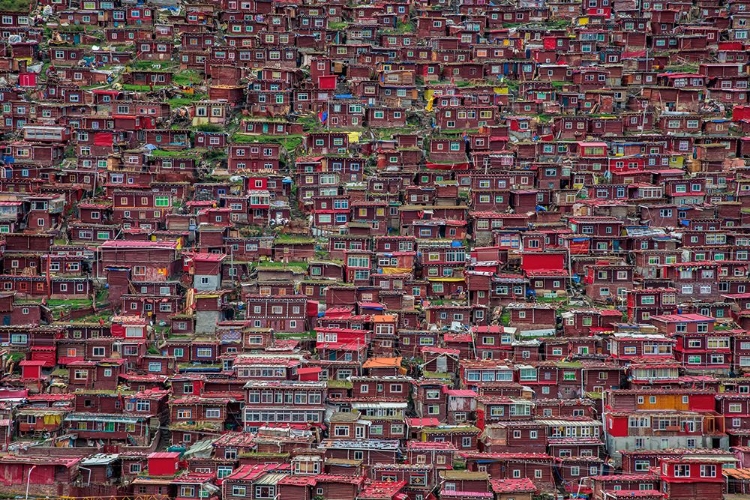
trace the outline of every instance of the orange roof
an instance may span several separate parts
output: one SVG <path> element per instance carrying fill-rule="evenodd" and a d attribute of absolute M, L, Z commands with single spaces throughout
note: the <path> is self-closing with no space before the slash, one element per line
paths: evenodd
<path fill-rule="evenodd" d="M 392 322 L 396 320 L 396 316 L 394 315 L 374 315 L 372 320 L 376 323 L 383 323 Z"/>
<path fill-rule="evenodd" d="M 401 365 L 402 357 L 374 357 L 369 359 L 362 365 L 364 369 L 365 368 L 379 368 L 400 367 Z"/>

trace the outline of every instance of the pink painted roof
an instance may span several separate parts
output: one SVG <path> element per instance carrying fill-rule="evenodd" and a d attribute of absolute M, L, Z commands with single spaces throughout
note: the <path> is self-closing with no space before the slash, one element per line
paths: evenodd
<path fill-rule="evenodd" d="M 443 354 L 460 355 L 460 349 L 454 349 L 437 347 L 431 346 L 423 346 L 419 349 L 424 352 L 436 354 Z"/>
<path fill-rule="evenodd" d="M 647 473 L 645 474 L 633 474 L 613 475 L 595 476 L 591 476 L 591 480 L 602 481 L 614 482 L 627 481 L 653 481 L 659 477 L 655 474 L 651 474 Z"/>
<path fill-rule="evenodd" d="M 154 458 L 158 459 L 175 458 L 179 458 L 180 454 L 179 452 L 155 452 L 148 455 L 148 459 Z"/>
<path fill-rule="evenodd" d="M 444 342 L 455 342 L 468 343 L 473 341 L 473 338 L 471 334 L 450 334 L 446 333 L 444 336 Z"/>
<path fill-rule="evenodd" d="M 421 418 L 416 417 L 414 418 L 406 418 L 406 422 L 409 427 L 434 427 L 439 425 L 439 420 L 433 417 L 429 417 Z"/>
<path fill-rule="evenodd" d="M 659 315 L 651 316 L 650 320 L 654 320 L 668 322 L 714 322 L 715 320 L 713 317 L 696 314 L 670 314 L 665 315 Z"/>
<path fill-rule="evenodd" d="M 206 253 L 198 253 L 193 255 L 193 260 L 197 262 L 221 262 L 226 258 L 226 254 Z"/>
<path fill-rule="evenodd" d="M 477 395 L 478 394 L 474 391 L 470 390 L 452 389 L 448 389 L 450 390 L 446 390 L 446 392 L 449 396 L 462 397 L 476 397 Z"/>
<path fill-rule="evenodd" d="M 613 490 L 611 491 L 607 490 L 606 494 L 615 498 L 665 498 L 665 495 L 660 492 L 656 490 Z"/>
<path fill-rule="evenodd" d="M 454 498 L 452 497 L 461 498 L 487 498 L 491 499 L 495 496 L 490 492 L 466 491 L 462 491 L 440 490 L 440 498 Z"/>

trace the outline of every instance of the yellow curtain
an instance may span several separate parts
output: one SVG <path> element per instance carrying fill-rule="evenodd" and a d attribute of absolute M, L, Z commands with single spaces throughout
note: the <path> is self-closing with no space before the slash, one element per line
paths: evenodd
<path fill-rule="evenodd" d="M 48 414 L 43 416 L 43 421 L 45 425 L 58 425 L 60 424 L 62 419 L 62 415 L 56 414 Z"/>
<path fill-rule="evenodd" d="M 427 89 L 429 90 L 425 90 L 424 97 L 425 97 L 426 105 L 426 111 L 431 112 L 433 109 L 434 102 L 435 98 L 434 95 L 434 90 L 432 89 Z"/>
<path fill-rule="evenodd" d="M 348 135 L 349 142 L 350 144 L 354 144 L 358 143 L 360 138 L 361 134 L 360 132 L 349 132 Z"/>

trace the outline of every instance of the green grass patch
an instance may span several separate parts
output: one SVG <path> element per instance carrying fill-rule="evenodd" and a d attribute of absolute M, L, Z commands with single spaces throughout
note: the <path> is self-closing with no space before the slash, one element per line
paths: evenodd
<path fill-rule="evenodd" d="M 553 29 L 559 29 L 566 28 L 570 25 L 570 21 L 566 19 L 561 19 L 557 20 L 549 20 L 543 23 L 544 26 Z"/>
<path fill-rule="evenodd" d="M 462 136 L 465 134 L 477 134 L 479 131 L 479 129 L 465 129 L 461 130 L 446 130 L 442 131 L 443 136 L 450 138 L 454 138 L 458 136 Z"/>
<path fill-rule="evenodd" d="M 509 326 L 511 318 L 511 314 L 509 310 L 506 310 L 501 314 L 500 319 L 501 324 L 505 326 Z"/>
<path fill-rule="evenodd" d="M 190 85 L 195 85 L 199 84 L 203 82 L 203 77 L 199 73 L 194 70 L 184 70 L 175 73 L 172 78 L 173 83 L 177 85 L 185 86 Z"/>
<path fill-rule="evenodd" d="M 394 135 L 403 134 L 409 134 L 418 132 L 415 128 L 408 127 L 402 128 L 372 128 L 372 130 L 376 135 L 380 139 L 392 139 Z"/>
<path fill-rule="evenodd" d="M 556 365 L 560 368 L 579 368 L 583 366 L 581 362 L 577 361 L 559 361 Z"/>
<path fill-rule="evenodd" d="M 177 363 L 178 368 L 187 370 L 188 369 L 212 369 L 221 368 L 224 366 L 219 363 L 204 363 L 206 364 L 200 363 L 189 362 L 185 363 Z M 156 355 L 160 355 L 160 353 L 157 349 L 154 353 Z"/>
<path fill-rule="evenodd" d="M 415 32 L 415 24 L 411 22 L 398 21 L 395 31 L 399 34 L 410 34 Z"/>
<path fill-rule="evenodd" d="M 256 135 L 241 133 L 235 133 L 232 137 L 230 142 L 236 144 L 270 143 L 280 144 L 288 151 L 292 151 L 301 145 L 304 140 L 304 136 L 300 134 L 280 135 Z"/>
<path fill-rule="evenodd" d="M 148 85 L 122 84 L 122 89 L 124 90 L 140 92 L 146 92 L 163 88 L 166 86 L 159 86 L 155 85 L 152 87 Z"/>
<path fill-rule="evenodd" d="M 281 340 L 316 340 L 316 332 L 304 332 L 298 333 L 294 332 L 288 333 L 274 333 L 274 338 Z"/>
<path fill-rule="evenodd" d="M 697 73 L 699 69 L 699 64 L 695 63 L 685 63 L 687 64 L 675 65 L 668 65 L 664 68 L 667 72 L 686 73 Z"/>
<path fill-rule="evenodd" d="M 47 299 L 47 306 L 50 308 L 67 308 L 72 309 L 79 308 L 88 307 L 92 305 L 91 299 Z"/>
<path fill-rule="evenodd" d="M 296 235 L 278 234 L 276 238 L 275 243 L 282 244 L 314 244 L 316 239 L 309 237 Z"/>
<path fill-rule="evenodd" d="M 182 97 L 175 97 L 167 100 L 171 108 L 186 106 L 190 105 L 194 102 L 204 100 L 208 97 L 204 94 L 197 93 L 191 96 L 187 96 L 184 93 Z"/>
<path fill-rule="evenodd" d="M 238 454 L 239 458 L 250 459 L 257 459 L 268 460 L 272 459 L 282 461 L 286 460 L 290 457 L 290 453 L 283 453 L 261 452 L 247 452 Z"/>
<path fill-rule="evenodd" d="M 196 131 L 207 132 L 221 132 L 225 130 L 225 128 L 220 125 L 207 123 L 208 124 L 202 124 L 195 127 Z"/>
<path fill-rule="evenodd" d="M 89 315 L 82 318 L 71 321 L 73 323 L 99 323 L 100 320 L 106 323 L 110 322 L 112 315 L 112 311 L 103 311 L 96 314 Z"/>
<path fill-rule="evenodd" d="M 129 65 L 130 68 L 134 70 L 146 70 L 163 71 L 167 71 L 175 68 L 177 64 L 170 62 L 149 61 L 141 60 L 136 61 L 132 61 Z"/>
<path fill-rule="evenodd" d="M 352 382 L 345 380 L 327 380 L 327 387 L 330 389 L 351 389 L 353 386 Z"/>
<path fill-rule="evenodd" d="M 536 301 L 537 303 L 552 304 L 558 304 L 556 303 L 564 302 L 568 300 L 568 297 L 566 296 L 551 297 L 537 296 Z"/>
<path fill-rule="evenodd" d="M 13 352 L 8 355 L 9 360 L 15 363 L 17 363 L 25 359 L 26 359 L 26 354 L 23 352 Z"/>
<path fill-rule="evenodd" d="M 306 132 L 310 132 L 323 126 L 319 121 L 318 116 L 312 114 L 302 116 L 297 119 L 297 123 L 303 124 L 303 128 Z"/>
<path fill-rule="evenodd" d="M 171 329 L 172 328 L 168 325 L 162 326 L 158 324 L 154 326 L 154 332 L 157 334 L 164 335 L 168 335 Z"/>
<path fill-rule="evenodd" d="M 30 0 L 0 0 L 0 11 L 17 12 L 30 12 L 32 3 Z"/>
<path fill-rule="evenodd" d="M 270 269 L 276 269 L 297 268 L 303 270 L 307 270 L 309 264 L 305 262 L 294 261 L 287 263 L 275 261 L 274 262 L 266 261 L 264 262 L 259 262 L 256 266 L 257 270 Z"/>
<path fill-rule="evenodd" d="M 154 157 L 165 158 L 174 158 L 197 157 L 201 155 L 199 154 L 205 150 L 199 149 L 195 149 L 187 150 L 171 151 L 159 149 L 155 149 L 151 151 L 150 155 Z"/>

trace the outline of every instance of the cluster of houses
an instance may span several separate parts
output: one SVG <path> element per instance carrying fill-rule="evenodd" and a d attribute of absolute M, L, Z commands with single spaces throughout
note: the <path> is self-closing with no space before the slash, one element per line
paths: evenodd
<path fill-rule="evenodd" d="M 750 493 L 750 135 L 749 0 L 586 0 L 279 1 L 0 0 L 0 478 L 0 494 L 38 498 L 137 498 L 145 500 L 530 500 L 568 498 L 666 500 L 713 499 Z"/>

